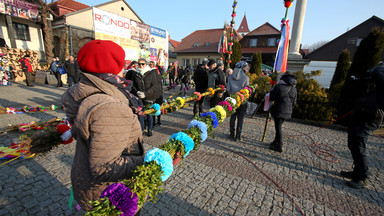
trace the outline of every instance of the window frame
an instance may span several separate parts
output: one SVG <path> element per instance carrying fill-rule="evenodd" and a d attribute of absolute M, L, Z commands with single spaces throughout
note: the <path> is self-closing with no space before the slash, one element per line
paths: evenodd
<path fill-rule="evenodd" d="M 257 38 L 254 38 L 250 39 L 249 47 L 258 47 L 257 46 L 258 39 Z M 256 41 L 255 45 L 253 46 L 252 45 L 252 41 Z"/>
<path fill-rule="evenodd" d="M 268 38 L 267 46 L 269 47 L 273 47 L 276 46 L 277 42 L 276 44 L 277 40 L 276 38 Z M 270 41 L 273 40 L 273 45 L 270 45 Z"/>
<path fill-rule="evenodd" d="M 21 23 L 15 22 L 14 23 L 13 21 L 12 26 L 14 29 L 15 35 L 15 39 L 25 41 L 31 41 L 31 38 L 29 29 L 29 25 Z M 25 26 L 26 28 L 27 29 L 23 29 L 19 27 L 21 26 Z M 23 38 L 22 38 L 18 36 L 23 35 Z M 19 31 L 23 31 L 22 34 L 20 34 L 21 32 Z"/>

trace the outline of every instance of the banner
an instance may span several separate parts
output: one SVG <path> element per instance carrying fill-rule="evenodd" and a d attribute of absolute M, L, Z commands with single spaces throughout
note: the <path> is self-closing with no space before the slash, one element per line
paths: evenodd
<path fill-rule="evenodd" d="M 39 14 L 38 11 L 38 6 L 35 4 L 22 0 L 0 0 L 0 13 L 1 13 L 22 18 L 27 19 L 33 20 L 34 21 L 38 21 Z"/>
<path fill-rule="evenodd" d="M 162 66 L 168 65 L 168 31 L 154 27 L 126 18 L 95 8 L 93 8 L 93 15 L 95 34 L 95 39 L 108 40 L 114 41 L 118 44 L 125 50 L 126 62 L 128 64 L 132 61 L 140 58 L 144 58 L 148 61 L 152 60 L 158 63 Z"/>
<path fill-rule="evenodd" d="M 168 60 L 168 36 L 167 31 L 151 26 L 150 29 L 150 60 L 155 62 L 159 65 L 161 66 L 165 66 L 167 64 Z"/>

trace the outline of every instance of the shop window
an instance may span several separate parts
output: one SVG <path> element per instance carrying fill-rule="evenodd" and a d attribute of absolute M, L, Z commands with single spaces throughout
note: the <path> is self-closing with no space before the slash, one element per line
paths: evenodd
<path fill-rule="evenodd" d="M 19 23 L 14 23 L 12 24 L 15 32 L 15 39 L 23 40 L 26 41 L 30 41 L 30 36 L 29 29 L 28 25 Z"/>

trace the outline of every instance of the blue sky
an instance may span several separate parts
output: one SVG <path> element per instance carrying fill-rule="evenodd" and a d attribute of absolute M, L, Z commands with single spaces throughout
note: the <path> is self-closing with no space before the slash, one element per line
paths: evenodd
<path fill-rule="evenodd" d="M 203 29 L 222 28 L 225 21 L 229 22 L 231 18 L 233 0 L 196 0 L 192 1 L 182 0 L 128 0 L 126 1 L 145 23 L 164 29 L 168 30 L 172 39 L 179 41 L 194 31 Z M 308 46 L 314 43 L 325 40 L 331 40 L 374 15 L 384 19 L 384 0 L 308 0 L 302 39 L 303 46 Z M 279 29 L 281 20 L 285 13 L 285 9 L 283 5 L 283 0 L 238 0 L 237 15 L 235 21 L 237 30 L 245 13 L 247 18 L 250 31 L 267 22 Z M 91 6 L 106 2 L 104 1 L 79 0 L 77 1 Z M 293 6 L 289 9 L 288 18 L 293 22 L 295 5 L 295 0 Z"/>

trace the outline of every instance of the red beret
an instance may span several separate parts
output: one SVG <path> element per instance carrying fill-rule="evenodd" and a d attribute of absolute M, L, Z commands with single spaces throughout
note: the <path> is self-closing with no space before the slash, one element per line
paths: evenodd
<path fill-rule="evenodd" d="M 103 40 L 94 40 L 85 44 L 79 51 L 77 60 L 79 66 L 81 70 L 85 72 L 96 73 L 112 73 L 117 75 L 123 68 L 125 63 L 124 58 L 125 60 L 125 52 L 122 47 L 115 43 L 111 41 Z"/>

